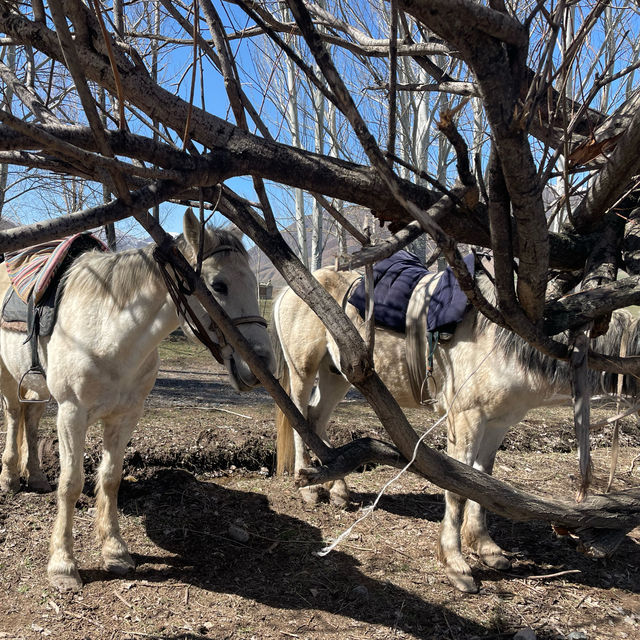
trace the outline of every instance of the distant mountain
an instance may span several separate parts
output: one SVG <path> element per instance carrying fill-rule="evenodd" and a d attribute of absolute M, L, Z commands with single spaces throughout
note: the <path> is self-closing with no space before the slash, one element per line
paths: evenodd
<path fill-rule="evenodd" d="M 117 251 L 121 251 L 129 249 L 135 249 L 144 247 L 152 243 L 153 241 L 150 236 L 140 237 L 130 232 L 124 232 L 116 227 L 116 247 Z M 107 242 L 104 227 L 99 228 L 101 229 L 91 231 L 92 233 L 105 243 Z"/>
<path fill-rule="evenodd" d="M 8 218 L 4 217 L 0 217 L 0 231 L 9 229 L 18 226 L 18 223 Z"/>

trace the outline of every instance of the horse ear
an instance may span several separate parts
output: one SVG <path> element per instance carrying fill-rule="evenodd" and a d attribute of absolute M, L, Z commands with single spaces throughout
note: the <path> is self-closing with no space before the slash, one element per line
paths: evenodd
<path fill-rule="evenodd" d="M 227 230 L 235 236 L 238 240 L 242 241 L 244 237 L 244 233 L 234 224 L 230 224 L 227 228 Z"/>
<path fill-rule="evenodd" d="M 188 208 L 184 213 L 183 222 L 183 234 L 188 243 L 196 252 L 199 246 L 200 234 L 200 223 L 193 212 L 192 208 Z"/>

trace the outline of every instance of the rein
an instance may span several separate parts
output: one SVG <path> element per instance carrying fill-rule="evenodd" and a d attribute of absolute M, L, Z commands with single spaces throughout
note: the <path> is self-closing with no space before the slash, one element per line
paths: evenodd
<path fill-rule="evenodd" d="M 179 268 L 168 259 L 166 251 L 156 245 L 153 250 L 153 258 L 157 263 L 170 296 L 175 304 L 178 315 L 183 317 L 187 325 L 201 343 L 207 347 L 217 362 L 226 366 L 230 362 L 234 349 L 227 341 L 221 329 L 211 318 L 208 330 L 205 328 L 188 302 L 187 297 L 194 293 L 194 288 L 188 285 L 186 277 Z M 242 316 L 230 319 L 234 326 L 245 324 L 259 324 L 267 328 L 267 321 L 261 316 Z M 235 247 L 228 245 L 221 245 L 203 257 L 203 260 L 223 251 L 238 251 Z M 217 344 L 210 338 L 209 331 L 214 332 L 218 340 Z M 168 268 L 169 264 L 173 272 L 173 277 L 169 272 Z"/>

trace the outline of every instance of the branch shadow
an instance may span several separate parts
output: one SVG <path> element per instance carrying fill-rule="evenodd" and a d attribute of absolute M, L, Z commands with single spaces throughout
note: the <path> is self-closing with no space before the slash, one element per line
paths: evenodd
<path fill-rule="evenodd" d="M 313 553 L 323 547 L 323 537 L 319 529 L 297 518 L 275 512 L 264 495 L 256 492 L 231 489 L 220 483 L 200 482 L 184 470 L 161 469 L 145 479 L 123 485 L 120 494 L 121 509 L 126 513 L 143 517 L 147 535 L 158 546 L 172 555 L 168 557 L 133 555 L 138 567 L 134 579 L 160 582 L 173 579 L 213 592 L 235 594 L 280 610 L 319 610 L 413 634 L 416 638 L 434 638 L 449 637 L 450 629 L 464 630 L 462 637 L 483 636 L 491 630 L 444 607 L 430 603 L 384 580 L 377 580 L 365 574 L 354 557 L 342 551 L 335 551 L 322 559 Z M 83 580 L 89 582 L 109 579 L 104 571 L 81 571 Z M 234 538 L 229 525 L 235 525 L 251 533 L 244 543 Z"/>
<path fill-rule="evenodd" d="M 507 577 L 537 580 L 536 576 L 568 571 L 577 572 L 561 576 L 562 580 L 576 586 L 582 585 L 600 588 L 620 588 L 633 593 L 640 593 L 640 543 L 627 536 L 612 557 L 604 559 L 590 557 L 581 551 L 578 543 L 569 536 L 557 536 L 549 524 L 541 521 L 525 522 L 515 522 L 489 512 L 487 518 L 489 530 L 496 543 L 506 551 L 515 565 L 506 573 L 493 570 L 477 561 L 473 571 L 474 577 L 482 583 L 498 582 Z M 402 493 L 382 496 L 377 508 L 393 514 L 439 523 L 444 515 L 444 500 L 442 493 Z M 352 492 L 352 499 L 356 504 L 369 505 L 374 501 L 378 494 L 368 492 Z M 635 569 L 630 571 L 630 557 L 633 565 Z M 471 555 L 467 548 L 466 553 Z"/>

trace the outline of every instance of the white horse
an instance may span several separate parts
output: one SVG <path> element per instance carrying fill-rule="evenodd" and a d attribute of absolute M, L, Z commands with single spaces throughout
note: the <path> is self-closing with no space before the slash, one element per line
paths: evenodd
<path fill-rule="evenodd" d="M 449 455 L 486 473 L 492 473 L 496 453 L 509 428 L 524 418 L 529 410 L 541 405 L 554 394 L 567 392 L 570 382 L 567 365 L 545 357 L 511 332 L 499 328 L 471 309 L 459 324 L 451 341 L 438 346 L 435 351 L 432 389 L 437 390 L 428 405 L 417 404 L 412 393 L 406 355 L 405 336 L 384 328 L 376 328 L 374 359 L 376 371 L 402 407 L 435 409 L 439 414 L 447 413 Z M 281 377 L 282 386 L 289 384 L 291 398 L 319 435 L 326 440 L 326 426 L 335 407 L 344 397 L 351 385 L 340 372 L 340 354 L 336 343 L 319 319 L 289 288 L 274 303 L 272 326 L 281 345 L 281 353 L 275 340 L 276 355 L 283 355 L 286 366 Z M 470 592 L 478 591 L 469 566 L 462 555 L 461 539 L 465 540 L 487 566 L 502 570 L 509 568 L 510 563 L 503 551 L 491 538 L 487 530 L 485 512 L 478 504 L 448 491 L 445 495 L 445 514 L 441 527 L 438 552 L 449 579 L 460 590 Z M 278 430 L 278 469 L 296 471 L 309 465 L 309 457 L 302 441 L 279 410 L 276 419 Z M 357 309 L 344 301 L 352 283 L 359 277 L 358 273 L 321 269 L 313 275 L 344 309 L 356 326 L 361 328 L 363 324 Z M 627 354 L 638 354 L 637 325 L 628 312 L 615 312 L 609 332 L 596 343 L 596 349 L 609 354 L 619 355 L 622 334 L 631 330 L 634 336 L 628 339 Z M 331 501 L 343 505 L 349 497 L 344 480 L 329 485 Z M 313 503 L 319 499 L 319 486 L 302 489 L 304 499 Z M 479 282 L 487 295 L 492 290 L 486 275 L 480 271 Z M 613 376 L 605 376 L 604 381 L 613 389 Z M 637 393 L 637 389 L 626 388 L 626 392 Z"/>
<path fill-rule="evenodd" d="M 180 319 L 150 247 L 116 253 L 89 252 L 78 257 L 64 277 L 64 290 L 52 336 L 40 340 L 40 357 L 47 377 L 29 375 L 22 384 L 21 393 L 34 400 L 52 395 L 58 405 L 57 427 L 60 453 L 60 473 L 57 498 L 58 510 L 52 534 L 48 572 L 51 583 L 62 590 L 77 589 L 82 585 L 73 551 L 72 525 L 74 508 L 83 486 L 83 455 L 87 426 L 100 421 L 103 426 L 103 455 L 97 478 L 96 528 L 106 569 L 121 575 L 135 567 L 119 529 L 116 506 L 125 449 L 158 373 L 158 343 L 181 324 L 191 336 L 191 331 Z M 256 282 L 240 239 L 230 231 L 207 229 L 203 239 L 202 276 L 213 295 L 268 367 L 273 370 L 273 355 L 265 321 L 259 315 Z M 46 479 L 38 467 L 34 435 L 43 405 L 21 403 L 18 398 L 18 383 L 31 362 L 30 349 L 24 342 L 24 334 L 0 328 L 0 388 L 4 398 L 7 438 L 0 481 L 0 488 L 5 491 L 19 488 L 19 430 L 25 429 L 28 446 L 27 481 L 37 488 L 45 488 Z M 190 263 L 195 266 L 200 243 L 200 224 L 190 209 L 184 216 L 184 233 L 177 242 Z M 248 390 L 259 382 L 243 360 L 233 353 L 226 364 L 233 384 L 239 390 Z M 213 342 L 218 342 L 216 330 L 202 306 L 192 296 L 189 301 Z"/>

